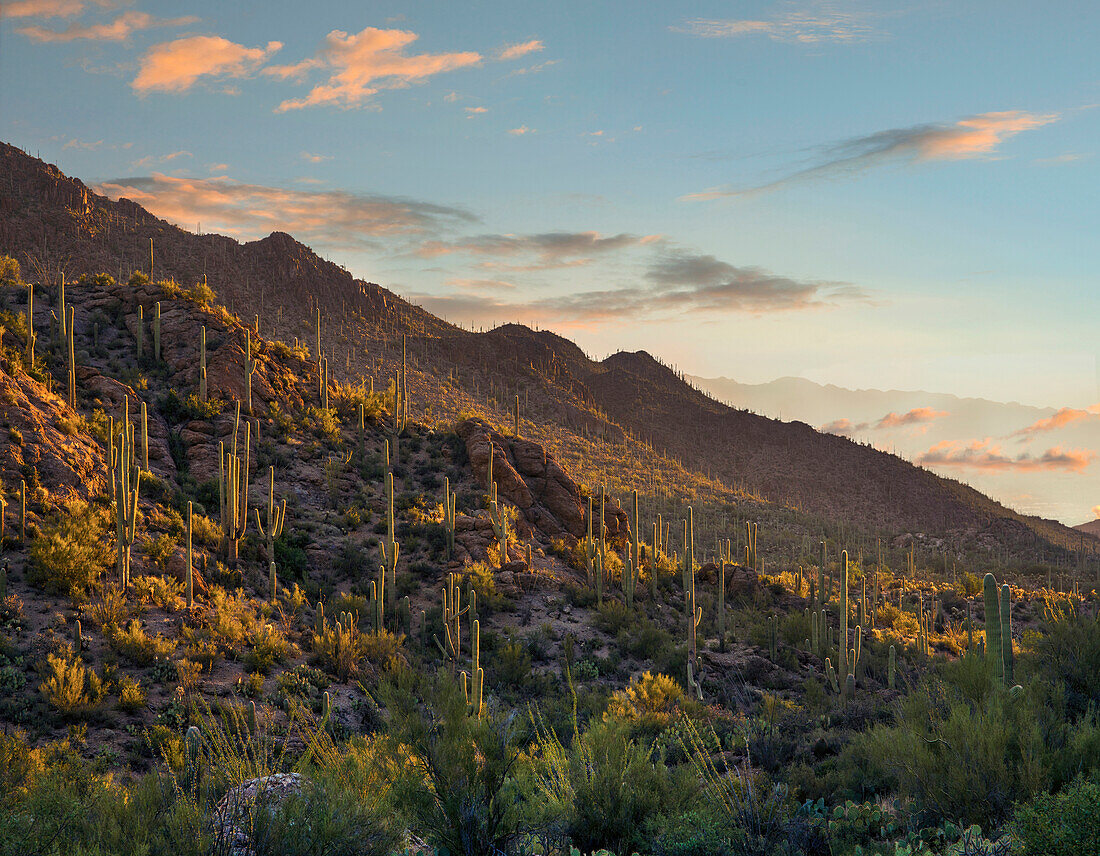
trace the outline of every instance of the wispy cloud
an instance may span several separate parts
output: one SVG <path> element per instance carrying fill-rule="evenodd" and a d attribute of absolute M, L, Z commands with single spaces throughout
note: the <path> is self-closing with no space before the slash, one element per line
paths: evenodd
<path fill-rule="evenodd" d="M 916 459 L 917 463 L 928 466 L 968 468 L 984 471 L 1064 471 L 1081 473 L 1098 457 L 1094 451 L 1082 449 L 1065 449 L 1059 446 L 1048 449 L 1038 456 L 1025 452 L 1014 456 L 1006 452 L 990 438 L 966 442 L 946 440 L 936 444 Z"/>
<path fill-rule="evenodd" d="M 510 45 L 502 49 L 496 57 L 500 60 L 505 61 L 517 59 L 535 52 L 543 51 L 544 45 L 542 41 L 536 39 L 522 43 Z"/>
<path fill-rule="evenodd" d="M 1052 416 L 1042 419 L 1011 434 L 1012 437 L 1032 437 L 1037 434 L 1052 431 L 1083 420 L 1094 419 L 1100 417 L 1100 403 L 1084 409 L 1065 407 L 1060 409 Z"/>
<path fill-rule="evenodd" d="M 803 5 L 787 4 L 784 12 L 767 19 L 737 18 L 694 18 L 669 28 L 674 32 L 710 39 L 724 39 L 748 36 L 764 36 L 775 41 L 796 44 L 819 44 L 823 42 L 861 43 L 880 34 L 871 24 L 866 14 L 851 9 L 845 10 L 835 3 L 817 2 Z"/>
<path fill-rule="evenodd" d="M 330 247 L 360 248 L 373 245 L 379 238 L 416 236 L 470 223 L 477 219 L 464 210 L 410 199 L 377 195 L 359 195 L 335 191 L 306 191 L 237 182 L 227 177 L 186 178 L 155 174 L 151 176 L 115 179 L 97 186 L 96 191 L 115 199 L 125 196 L 165 219 L 188 228 L 201 221 L 205 231 L 217 230 L 245 239 L 265 236 L 273 231 L 286 231 L 302 241 Z"/>
<path fill-rule="evenodd" d="M 71 17 L 81 13 L 87 4 L 83 0 L 9 0 L 9 2 L 0 2 L 0 18 L 18 18 L 31 17 L 38 18 Z M 105 6 L 115 5 L 112 3 L 100 2 L 96 5 Z"/>
<path fill-rule="evenodd" d="M 482 63 L 482 55 L 473 51 L 432 54 L 407 54 L 406 49 L 419 38 L 418 34 L 402 30 L 389 30 L 367 27 L 355 35 L 336 29 L 327 35 L 321 48 L 314 56 L 295 64 L 269 67 L 263 73 L 285 79 L 305 77 L 313 69 L 324 69 L 329 75 L 325 82 L 316 85 L 302 98 L 285 100 L 275 110 L 281 112 L 318 106 L 332 106 L 347 109 L 371 105 L 371 97 L 383 89 L 403 88 L 442 73 Z"/>
<path fill-rule="evenodd" d="M 141 158 L 135 161 L 131 164 L 131 168 L 137 169 L 170 162 L 184 157 L 189 158 L 194 157 L 191 152 L 184 150 L 174 152 L 163 155 L 149 155 Z"/>
<path fill-rule="evenodd" d="M 301 151 L 300 156 L 302 159 L 311 163 L 319 163 L 333 159 L 333 156 L 327 155 L 316 154 L 305 151 Z"/>
<path fill-rule="evenodd" d="M 197 22 L 199 18 L 195 16 L 186 16 L 168 19 L 158 18 L 144 12 L 136 11 L 127 11 L 109 23 L 86 25 L 73 23 L 61 30 L 54 30 L 37 25 L 21 28 L 17 31 L 35 42 L 43 43 L 70 42 L 80 40 L 123 41 L 134 32 L 158 27 L 183 26 Z"/>
<path fill-rule="evenodd" d="M 489 109 L 482 106 L 477 106 L 475 107 L 465 107 L 464 110 L 467 114 L 472 114 L 467 118 L 472 118 L 473 115 L 477 115 L 487 113 Z"/>
<path fill-rule="evenodd" d="M 507 130 L 509 134 L 519 136 L 535 132 L 532 129 L 525 125 L 521 125 L 521 126 Z"/>
<path fill-rule="evenodd" d="M 415 254 L 426 259 L 448 255 L 463 255 L 494 260 L 482 266 L 502 267 L 513 270 L 539 270 L 587 264 L 595 256 L 654 243 L 661 238 L 656 235 L 641 236 L 630 234 L 604 235 L 594 231 L 579 232 L 554 232 L 528 235 L 490 234 L 469 237 L 453 241 L 428 241 L 416 249 Z M 498 259 L 521 260 L 514 263 L 498 263 Z"/>
<path fill-rule="evenodd" d="M 855 423 L 846 418 L 836 420 L 819 427 L 821 432 L 841 436 L 850 437 L 869 430 L 887 430 L 917 425 L 921 432 L 928 429 L 926 424 L 949 415 L 948 411 L 939 411 L 929 407 L 918 407 L 903 413 L 891 412 L 877 420 Z"/>
<path fill-rule="evenodd" d="M 714 188 L 681 197 L 686 200 L 707 200 L 760 193 L 776 189 L 795 182 L 854 174 L 872 167 L 892 162 L 909 163 L 969 159 L 992 155 L 1004 141 L 1022 132 L 1035 129 L 1058 120 L 1058 113 L 1040 114 L 1018 111 L 1001 111 L 980 114 L 946 124 L 929 124 L 886 130 L 842 142 L 825 148 L 818 163 L 763 184 L 741 188 Z"/>
<path fill-rule="evenodd" d="M 925 424 L 949 415 L 948 411 L 938 411 L 931 407 L 918 407 L 901 414 L 894 412 L 889 413 L 876 423 L 875 428 L 880 430 Z"/>
<path fill-rule="evenodd" d="M 710 267 L 722 275 L 679 275 L 662 259 L 650 267 L 649 285 L 578 292 L 529 300 L 489 293 L 469 293 L 470 289 L 444 294 L 417 294 L 412 296 L 430 310 L 449 318 L 475 324 L 503 320 L 585 326 L 632 320 L 646 320 L 697 314 L 712 316 L 736 313 L 760 313 L 825 308 L 853 296 L 846 284 L 838 291 L 835 284 L 801 282 L 754 268 L 737 268 L 718 261 Z M 567 257 L 556 262 L 556 267 L 576 263 L 580 258 Z M 635 247 L 638 239 L 632 235 Z"/>
<path fill-rule="evenodd" d="M 271 55 L 281 49 L 282 42 L 270 41 L 265 47 L 250 48 L 217 36 L 191 36 L 155 45 L 141 57 L 139 73 L 130 86 L 140 94 L 158 91 L 179 93 L 188 90 L 201 78 L 209 77 L 228 78 L 250 77 Z"/>

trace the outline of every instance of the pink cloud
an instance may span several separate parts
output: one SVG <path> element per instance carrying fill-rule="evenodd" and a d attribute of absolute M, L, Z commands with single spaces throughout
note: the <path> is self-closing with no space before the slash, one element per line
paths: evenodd
<path fill-rule="evenodd" d="M 217 36 L 191 36 L 155 45 L 141 57 L 139 73 L 130 86 L 141 95 L 152 91 L 183 92 L 191 88 L 202 77 L 223 77 L 238 78 L 250 76 L 273 54 L 282 48 L 282 42 L 271 41 L 264 47 L 249 48 Z"/>
<path fill-rule="evenodd" d="M 919 464 L 933 466 L 963 467 L 987 471 L 1044 471 L 1059 470 L 1081 473 L 1096 459 L 1096 453 L 1090 450 L 1076 449 L 1064 449 L 1059 446 L 1051 448 L 1036 457 L 1026 452 L 1014 457 L 1006 453 L 990 439 L 963 442 L 946 440 L 936 444 L 916 459 Z"/>
<path fill-rule="evenodd" d="M 504 61 L 516 59 L 544 49 L 544 45 L 542 41 L 538 39 L 508 46 L 501 50 L 498 55 L 498 59 Z"/>
<path fill-rule="evenodd" d="M 71 24 L 62 30 L 53 30 L 39 26 L 32 26 L 19 29 L 18 32 L 37 42 L 51 43 L 84 40 L 121 41 L 128 38 L 133 32 L 157 27 L 174 26 L 182 26 L 196 22 L 200 19 L 192 15 L 170 19 L 160 19 L 141 11 L 128 11 L 109 23 L 89 25 Z"/>
<path fill-rule="evenodd" d="M 54 17 L 71 17 L 83 11 L 85 4 L 82 0 L 13 0 L 12 2 L 0 3 L 0 18 L 35 17 L 43 18 Z"/>
<path fill-rule="evenodd" d="M 867 423 L 853 424 L 848 418 L 842 418 L 831 422 L 821 426 L 819 430 L 824 433 L 847 437 L 850 437 L 857 431 L 867 427 Z"/>
<path fill-rule="evenodd" d="M 320 51 L 313 57 L 295 64 L 269 67 L 264 73 L 282 78 L 299 77 L 316 68 L 327 68 L 330 74 L 327 82 L 314 86 L 304 98 L 285 100 L 276 108 L 277 112 L 327 105 L 347 109 L 363 106 L 382 89 L 402 88 L 425 80 L 434 75 L 464 67 L 480 64 L 482 56 L 475 52 L 407 55 L 404 50 L 420 37 L 414 32 L 368 27 L 356 34 L 335 30 L 329 33 Z"/>
<path fill-rule="evenodd" d="M 1037 421 L 1031 425 L 1017 431 L 1009 436 L 1031 436 L 1035 434 L 1059 429 L 1075 422 L 1100 416 L 1100 403 L 1083 409 L 1064 407 L 1051 416 Z"/>
<path fill-rule="evenodd" d="M 875 426 L 876 429 L 888 429 L 926 423 L 949 415 L 947 411 L 937 411 L 930 407 L 921 407 L 912 409 L 903 414 L 892 412 L 881 418 Z"/>
<path fill-rule="evenodd" d="M 306 191 L 237 182 L 224 176 L 185 178 L 154 173 L 151 177 L 119 179 L 98 185 L 95 190 L 113 199 L 126 197 L 143 206 L 156 215 L 186 228 L 201 222 L 205 231 L 220 231 L 243 239 L 262 237 L 274 231 L 285 231 L 308 243 L 333 247 L 364 247 L 381 238 L 430 232 L 475 219 L 460 209 L 394 197 L 358 195 L 335 191 Z"/>

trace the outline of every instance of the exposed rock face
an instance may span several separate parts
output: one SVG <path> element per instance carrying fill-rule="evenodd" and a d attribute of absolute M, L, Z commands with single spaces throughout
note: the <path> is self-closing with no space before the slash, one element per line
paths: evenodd
<path fill-rule="evenodd" d="M 250 832 L 255 811 L 261 805 L 270 810 L 275 808 L 289 797 L 300 793 L 302 788 L 302 776 L 297 773 L 278 773 L 246 781 L 229 791 L 216 808 L 212 822 L 215 840 L 224 845 L 233 856 L 252 856 L 253 851 Z"/>
<path fill-rule="evenodd" d="M 586 504 L 578 485 L 540 444 L 530 440 L 507 438 L 495 431 L 483 419 L 468 419 L 458 425 L 455 431 L 464 442 L 475 479 L 487 487 L 490 447 L 492 451 L 493 480 L 497 483 L 498 495 L 516 505 L 533 528 L 546 537 L 560 537 L 564 535 L 580 538 L 586 534 Z M 613 502 L 606 503 L 604 518 L 608 536 L 614 541 L 624 541 L 630 534 L 626 512 Z"/>
<path fill-rule="evenodd" d="M 66 430 L 65 423 L 76 424 L 77 415 L 64 400 L 25 373 L 0 371 L 0 415 L 7 427 L 0 430 L 0 476 L 8 490 L 17 489 L 29 470 L 36 472 L 42 485 L 47 486 L 54 499 L 87 499 L 90 495 L 104 491 L 107 469 L 101 448 L 83 432 Z M 18 514 L 18 508 L 12 508 L 8 514 Z"/>

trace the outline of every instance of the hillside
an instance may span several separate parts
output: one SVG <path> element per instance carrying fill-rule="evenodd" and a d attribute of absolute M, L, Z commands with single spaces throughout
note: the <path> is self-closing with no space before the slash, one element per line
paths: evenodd
<path fill-rule="evenodd" d="M 150 239 L 154 279 L 171 278 L 186 285 L 205 279 L 231 311 L 247 320 L 259 315 L 261 334 L 287 342 L 313 343 L 316 311 L 322 312 L 322 343 L 334 378 L 354 380 L 366 375 L 384 388 L 399 366 L 403 340 L 407 339 L 409 400 L 412 411 L 440 419 L 478 411 L 507 425 L 516 394 L 522 398 L 522 417 L 535 438 L 575 465 L 581 480 L 643 489 L 656 479 L 644 470 L 656 451 L 662 474 L 676 470 L 683 490 L 729 497 L 740 492 L 869 533 L 923 533 L 962 546 L 993 542 L 1009 552 L 1077 548 L 1081 539 L 1061 524 L 1019 515 L 964 486 L 847 439 L 819 434 L 802 423 L 786 423 L 730 408 L 698 392 L 647 354 L 618 354 L 600 363 L 589 360 L 575 345 L 560 337 L 511 324 L 480 335 L 447 324 L 378 285 L 357 280 L 283 233 L 245 244 L 219 235 L 195 235 L 164 222 L 128 200 L 111 201 L 16 148 L 4 144 L 0 156 L 0 246 L 44 282 L 105 271 L 117 274 L 150 267 Z M 596 455 L 593 439 L 608 449 Z"/>

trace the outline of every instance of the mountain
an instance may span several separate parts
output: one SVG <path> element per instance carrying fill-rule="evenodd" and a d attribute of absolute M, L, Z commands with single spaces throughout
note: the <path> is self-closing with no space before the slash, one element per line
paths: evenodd
<path fill-rule="evenodd" d="M 1078 450 L 1086 459 L 1090 451 L 1100 449 L 1100 415 L 1073 408 L 1061 410 L 916 390 L 849 389 L 788 377 L 761 384 L 743 384 L 728 378 L 688 377 L 690 383 L 727 404 L 779 419 L 796 419 L 900 455 L 910 460 L 921 460 L 932 449 L 964 450 L 976 444 L 984 451 L 994 450 L 997 458 L 984 467 L 977 461 L 951 464 L 938 455 L 930 467 L 944 476 L 962 476 L 977 488 L 1027 513 L 1074 521 L 1098 502 L 1094 481 L 1077 466 L 1043 467 L 1025 458 L 1041 456 L 1047 449 Z M 1012 458 L 1025 457 L 1020 466 L 1011 466 Z"/>
<path fill-rule="evenodd" d="M 1085 533 L 1100 538 L 1100 519 L 1095 519 L 1079 525 L 1072 528 Z"/>
<path fill-rule="evenodd" d="M 320 309 L 322 343 L 333 378 L 346 382 L 366 378 L 383 387 L 407 364 L 410 410 L 427 420 L 452 419 L 472 411 L 509 425 L 518 399 L 524 431 L 553 451 L 589 488 L 605 481 L 620 494 L 632 488 L 653 496 L 674 489 L 680 499 L 706 494 L 734 500 L 764 500 L 799 512 L 808 528 L 816 520 L 889 535 L 921 533 L 960 544 L 995 543 L 1010 551 L 1063 550 L 1079 545 L 1082 536 L 1055 522 L 1018 514 L 969 487 L 847 438 L 820 433 L 804 422 L 785 422 L 730 407 L 699 391 L 648 353 L 618 353 L 602 361 L 591 360 L 573 343 L 552 333 L 511 324 L 479 334 L 449 324 L 376 284 L 358 280 L 282 232 L 247 244 L 219 235 L 195 235 L 158 218 L 130 200 L 109 200 L 57 169 L 7 144 L 0 146 L 0 250 L 19 259 L 30 277 L 46 283 L 104 271 L 126 278 L 130 269 L 152 270 L 154 280 L 172 278 L 186 286 L 205 278 L 224 304 L 251 325 L 256 315 L 263 336 L 312 346 Z"/>

